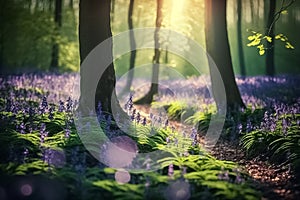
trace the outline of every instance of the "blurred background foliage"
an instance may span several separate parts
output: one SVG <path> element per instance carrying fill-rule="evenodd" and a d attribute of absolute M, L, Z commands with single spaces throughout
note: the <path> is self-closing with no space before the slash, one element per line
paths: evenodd
<path fill-rule="evenodd" d="M 59 71 L 71 71 L 78 70 L 79 62 L 79 56 L 78 33 L 77 28 L 78 22 L 76 14 L 78 11 L 78 2 L 72 6 L 70 6 L 70 2 L 64 2 L 62 16 L 62 27 L 59 29 L 55 29 L 56 25 L 54 21 L 54 0 L 1 0 L 0 25 L 1 29 L 0 36 L 0 63 L 4 72 L 25 72 L 32 71 L 49 70 L 51 61 L 52 47 L 54 43 L 58 43 L 60 48 L 59 55 Z"/>
<path fill-rule="evenodd" d="M 59 60 L 57 69 L 61 72 L 79 71 L 78 16 L 78 10 L 79 0 L 64 0 L 62 8 L 62 25 L 58 30 L 54 19 L 55 5 L 56 0 L 1 0 L 0 25 L 0 63 L 3 73 L 14 73 L 50 70 L 53 43 L 59 44 Z M 179 32 L 195 40 L 205 48 L 204 19 L 205 9 L 203 0 L 191 0 L 187 1 L 177 0 L 165 0 L 163 7 L 163 21 L 162 26 Z M 275 41 L 275 60 L 276 72 L 281 74 L 294 73 L 299 73 L 300 49 L 299 30 L 300 20 L 300 1 L 296 1 L 287 11 L 283 13 L 275 26 L 275 34 L 282 33 L 288 37 L 295 49 L 286 49 L 280 41 Z M 266 24 L 268 14 L 269 0 L 242 1 L 242 40 L 245 59 L 246 75 L 259 75 L 265 73 L 265 56 L 259 56 L 256 48 L 247 48 L 247 37 L 251 34 L 251 30 L 264 33 L 267 29 Z M 240 74 L 237 33 L 237 0 L 228 0 L 227 11 L 227 20 L 232 58 L 235 74 Z M 134 28 L 155 27 L 156 2 L 147 0 L 137 0 L 134 5 L 133 16 L 133 22 Z M 113 35 L 128 30 L 127 20 L 129 0 L 112 0 L 111 23 Z M 193 67 L 181 57 L 163 51 L 161 58 L 161 62 L 173 67 L 186 76 L 195 74 Z M 120 76 L 128 71 L 130 54 L 128 53 L 117 59 L 115 63 L 117 75 Z M 141 50 L 137 52 L 136 66 L 138 66 L 152 62 L 153 50 Z M 280 3 L 277 5 L 279 10 Z"/>

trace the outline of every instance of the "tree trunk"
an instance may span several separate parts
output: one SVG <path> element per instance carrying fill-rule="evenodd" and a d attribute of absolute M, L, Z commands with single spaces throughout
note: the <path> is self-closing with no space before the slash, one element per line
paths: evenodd
<path fill-rule="evenodd" d="M 55 9 L 54 13 L 55 29 L 55 34 L 59 35 L 60 30 L 62 25 L 62 0 L 55 0 Z M 58 70 L 59 62 L 59 45 L 57 41 L 53 41 L 52 52 L 51 59 L 50 70 L 52 71 L 56 71 Z"/>
<path fill-rule="evenodd" d="M 133 80 L 134 74 L 134 70 L 133 70 L 135 65 L 136 53 L 136 43 L 134 33 L 133 31 L 130 31 L 129 35 L 130 37 L 130 49 L 132 50 L 130 55 L 130 59 L 128 75 L 126 84 L 124 88 L 124 92 L 126 92 L 130 91 L 130 88 Z M 134 0 L 130 0 L 129 6 L 128 19 L 128 24 L 129 30 L 132 30 L 133 28 L 133 20 L 132 20 L 134 4 Z"/>
<path fill-rule="evenodd" d="M 35 9 L 34 7 L 35 12 L 39 11 L 39 1 L 37 0 L 35 2 Z"/>
<path fill-rule="evenodd" d="M 254 20 L 255 22 L 255 17 L 254 12 L 255 8 L 254 10 L 254 5 L 253 0 L 250 0 L 250 6 L 251 20 L 252 24 Z M 238 2 L 238 6 L 239 8 L 239 3 L 241 8 L 239 9 L 242 9 L 242 5 L 241 7 L 242 3 L 241 0 L 238 0 L 237 4 Z"/>
<path fill-rule="evenodd" d="M 4 41 L 5 35 L 4 37 L 5 32 L 4 27 L 4 20 L 3 22 L 4 18 L 5 14 L 4 15 L 4 10 L 6 7 L 6 2 L 5 0 L 2 4 L 1 8 L 0 9 L 0 31 L 1 29 L 0 36 L 0 74 L 2 74 L 4 70 L 3 71 L 4 65 Z"/>
<path fill-rule="evenodd" d="M 81 0 L 79 10 L 79 31 L 80 53 L 80 61 L 82 63 L 91 51 L 99 44 L 112 36 L 110 25 L 110 8 L 111 4 L 110 0 Z M 115 98 L 115 92 L 114 90 L 116 81 L 113 61 L 112 46 L 112 42 L 110 42 L 109 47 L 105 52 L 100 52 L 103 54 L 98 56 L 111 64 L 108 66 L 104 66 L 99 63 L 99 71 L 104 71 L 97 85 L 96 94 L 92 94 L 88 85 L 94 80 L 90 80 L 93 72 L 87 71 L 81 67 L 80 73 L 81 77 L 80 84 L 80 103 L 81 111 L 86 112 L 97 109 L 98 104 L 100 103 L 102 107 L 102 111 L 109 113 L 112 113 L 112 106 L 119 106 L 118 102 Z"/>
<path fill-rule="evenodd" d="M 4 67 L 4 39 L 3 39 L 4 37 L 2 32 L 0 35 L 0 73 L 1 75 L 4 71 L 3 69 Z"/>
<path fill-rule="evenodd" d="M 162 10 L 163 0 L 157 0 L 157 4 L 156 23 L 156 28 L 154 34 L 154 39 L 155 45 L 154 54 L 152 62 L 153 62 L 152 73 L 152 77 L 151 86 L 149 92 L 143 97 L 135 102 L 135 104 L 150 104 L 153 100 L 154 95 L 158 93 L 158 86 L 159 74 L 159 70 L 160 56 L 161 52 L 159 48 L 160 48 L 159 35 L 159 31 L 161 27 L 162 21 Z"/>
<path fill-rule="evenodd" d="M 115 8 L 115 0 L 111 0 L 111 22 L 114 22 Z"/>
<path fill-rule="evenodd" d="M 219 109 L 224 104 L 223 97 L 219 91 L 219 85 L 221 81 L 223 81 L 225 89 L 226 95 L 226 106 L 228 110 L 235 109 L 239 107 L 244 107 L 235 79 L 232 64 L 228 39 L 226 17 L 226 0 L 206 0 L 205 3 L 206 12 L 205 23 L 206 45 L 207 51 L 214 61 L 218 70 L 219 70 L 222 80 L 219 81 L 219 77 L 212 75 L 215 73 L 213 68 L 210 66 L 213 95 L 215 100 Z"/>
<path fill-rule="evenodd" d="M 237 27 L 238 47 L 239 62 L 240 68 L 240 72 L 241 76 L 246 76 L 246 72 L 245 63 L 243 47 L 242 30 L 242 0 L 237 0 L 237 10 L 238 14 Z"/>
<path fill-rule="evenodd" d="M 266 61 L 266 75 L 273 76 L 275 75 L 274 55 L 274 26 L 275 24 L 273 23 L 276 6 L 276 2 L 277 1 L 273 0 L 268 1 L 270 2 L 269 12 L 267 26 L 269 28 L 268 33 L 267 35 L 271 37 L 272 37 L 272 39 L 271 43 L 267 42 Z"/>
<path fill-rule="evenodd" d="M 53 0 L 49 0 L 48 10 L 51 11 L 52 11 L 53 7 Z"/>
<path fill-rule="evenodd" d="M 74 8 L 74 4 L 73 0 L 70 0 L 69 3 L 69 8 L 72 9 Z"/>

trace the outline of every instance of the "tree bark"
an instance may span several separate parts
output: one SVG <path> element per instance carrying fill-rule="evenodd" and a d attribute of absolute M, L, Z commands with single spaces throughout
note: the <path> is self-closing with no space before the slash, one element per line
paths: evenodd
<path fill-rule="evenodd" d="M 133 80 L 134 74 L 134 70 L 133 70 L 135 65 L 136 53 L 136 43 L 134 33 L 135 32 L 131 31 L 129 32 L 130 40 L 130 48 L 131 50 L 129 68 L 128 75 L 126 84 L 124 88 L 124 92 L 130 91 L 130 88 Z M 128 17 L 128 24 L 129 30 L 132 30 L 133 28 L 133 20 L 132 20 L 134 4 L 134 0 L 130 0 L 129 6 Z"/>
<path fill-rule="evenodd" d="M 62 25 L 62 0 L 55 0 L 55 9 L 54 13 L 55 29 L 55 34 L 59 35 L 60 30 Z M 59 46 L 58 42 L 54 40 L 53 42 L 52 51 L 51 59 L 50 70 L 52 71 L 56 71 L 58 70 L 59 62 Z"/>
<path fill-rule="evenodd" d="M 240 70 L 241 76 L 246 76 L 246 72 L 245 63 L 243 47 L 242 30 L 242 0 L 237 0 L 237 10 L 238 14 L 237 27 L 238 47 L 238 51 L 239 59 Z"/>
<path fill-rule="evenodd" d="M 254 20 L 255 21 L 254 17 L 255 18 L 254 12 L 255 8 L 254 10 L 254 5 L 253 0 L 250 0 L 250 6 L 251 20 L 252 24 Z M 238 0 L 238 4 L 242 5 L 242 2 L 239 0 Z"/>
<path fill-rule="evenodd" d="M 79 31 L 80 53 L 80 58 L 81 64 L 91 51 L 99 44 L 112 36 L 110 25 L 110 8 L 111 4 L 110 0 L 81 0 L 79 10 Z M 90 83 L 90 77 L 83 73 L 94 73 L 92 72 L 85 72 L 81 65 L 80 75 L 81 73 L 80 96 L 80 102 L 81 110 L 88 112 L 92 110 L 97 109 L 98 104 L 100 103 L 102 107 L 102 111 L 108 113 L 112 113 L 112 106 L 119 105 L 117 100 L 111 97 L 115 97 L 115 90 L 114 90 L 116 81 L 114 68 L 113 61 L 112 46 L 112 42 L 110 42 L 109 47 L 105 52 L 102 52 L 103 55 L 99 55 L 100 59 L 104 59 L 110 63 L 109 66 L 104 66 L 99 63 L 99 70 L 104 72 L 103 73 L 97 85 L 96 94 L 90 94 L 88 86 Z M 92 103 L 85 103 L 93 101 L 93 107 L 83 107 Z"/>
<path fill-rule="evenodd" d="M 49 4 L 48 7 L 49 11 L 52 11 L 53 7 L 53 0 L 49 0 Z"/>
<path fill-rule="evenodd" d="M 115 0 L 111 0 L 111 21 L 114 22 L 115 8 Z"/>
<path fill-rule="evenodd" d="M 214 61 L 218 70 L 219 70 L 222 80 L 219 80 L 219 77 L 214 76 L 214 72 L 212 67 L 210 67 L 213 95 L 217 105 L 219 107 L 224 104 L 224 97 L 220 95 L 219 88 L 220 81 L 223 81 L 225 89 L 226 95 L 226 106 L 228 110 L 237 109 L 235 108 L 244 107 L 235 79 L 230 52 L 230 49 L 228 39 L 226 17 L 226 0 L 206 0 L 205 2 L 206 10 L 205 23 L 206 45 L 207 51 Z"/>
<path fill-rule="evenodd" d="M 6 9 L 6 3 L 8 2 L 4 1 L 1 6 L 0 11 L 0 31 L 1 29 L 0 36 L 0 74 L 2 74 L 4 70 L 3 71 L 4 65 L 4 40 L 5 36 L 4 21 L 5 14 L 4 13 L 4 9 Z"/>
<path fill-rule="evenodd" d="M 135 102 L 135 104 L 150 104 L 153 100 L 154 95 L 158 93 L 159 70 L 160 56 L 161 52 L 160 47 L 159 36 L 159 32 L 161 27 L 162 21 L 162 10 L 163 0 L 157 0 L 157 4 L 156 23 L 156 28 L 154 34 L 154 38 L 155 46 L 153 60 L 152 59 L 153 64 L 152 69 L 152 77 L 151 86 L 149 92 L 143 97 Z"/>
<path fill-rule="evenodd" d="M 272 41 L 271 42 L 267 42 L 266 61 L 266 75 L 273 76 L 275 75 L 274 55 L 274 26 L 275 24 L 273 22 L 276 6 L 276 2 L 277 1 L 273 0 L 268 1 L 270 2 L 269 12 L 267 26 L 269 29 L 267 35 L 271 37 L 272 39 Z"/>

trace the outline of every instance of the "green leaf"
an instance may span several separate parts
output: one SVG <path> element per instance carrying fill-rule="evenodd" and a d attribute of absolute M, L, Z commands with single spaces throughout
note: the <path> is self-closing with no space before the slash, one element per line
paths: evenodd
<path fill-rule="evenodd" d="M 272 37 L 268 36 L 264 36 L 264 40 L 265 38 L 270 44 L 272 41 Z"/>
<path fill-rule="evenodd" d="M 249 35 L 247 39 L 251 41 L 255 39 L 255 36 L 253 35 L 250 36 Z"/>
<path fill-rule="evenodd" d="M 279 34 L 275 36 L 275 39 L 280 39 L 283 35 L 284 34 Z"/>
<path fill-rule="evenodd" d="M 261 39 L 257 39 L 259 38 L 256 39 L 251 42 L 246 45 L 248 46 L 256 46 L 260 44 L 261 43 Z"/>
<path fill-rule="evenodd" d="M 293 46 L 288 42 L 287 41 L 285 47 L 288 49 L 294 49 L 294 46 Z"/>

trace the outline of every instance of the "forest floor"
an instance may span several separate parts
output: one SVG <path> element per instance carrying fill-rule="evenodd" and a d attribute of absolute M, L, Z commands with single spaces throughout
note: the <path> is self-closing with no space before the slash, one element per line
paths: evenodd
<path fill-rule="evenodd" d="M 213 156 L 220 160 L 232 161 L 238 163 L 252 178 L 253 184 L 257 190 L 261 191 L 264 200 L 272 199 L 273 200 L 296 200 L 300 199 L 300 186 L 295 183 L 296 181 L 289 167 L 287 167 L 284 165 L 278 165 L 270 164 L 267 158 L 260 157 L 252 158 L 248 157 L 245 152 L 237 142 L 233 143 L 226 140 L 220 139 L 210 152 Z M 182 124 L 176 121 L 170 121 L 170 125 L 176 128 L 187 132 L 191 132 L 192 127 L 188 125 Z M 140 105 L 135 105 L 135 108 L 145 116 L 149 116 L 150 110 L 150 106 Z M 204 135 L 198 139 L 201 146 L 204 142 Z"/>
<path fill-rule="evenodd" d="M 219 160 L 232 161 L 240 165 L 234 169 L 242 169 L 251 176 L 245 176 L 248 184 L 232 184 L 227 180 L 214 176 L 212 187 L 218 181 L 222 186 L 230 183 L 234 188 L 225 187 L 227 194 L 234 194 L 233 189 L 240 195 L 239 191 L 247 191 L 249 181 L 253 187 L 262 193 L 262 199 L 278 200 L 283 199 L 300 199 L 300 182 L 296 179 L 290 166 L 285 161 L 291 161 L 287 155 L 294 151 L 299 156 L 300 99 L 300 77 L 286 76 L 278 77 L 251 77 L 244 79 L 238 77 L 237 81 L 244 103 L 249 106 L 248 111 L 243 113 L 247 120 L 239 130 L 242 121 L 232 119 L 228 129 L 234 137 L 231 141 L 220 138 L 215 146 L 210 150 L 210 154 Z M 74 88 L 74 84 L 78 78 L 76 74 L 51 75 L 25 75 L 19 76 L 13 76 L 6 79 L 0 79 L 2 86 L 0 90 L 6 98 L 0 101 L 4 117 L 0 117 L 5 123 L 1 123 L 4 128 L 6 123 L 11 126 L 13 131 L 13 136 L 20 137 L 15 140 L 9 139 L 1 140 L 3 145 L 0 145 L 7 161 L 13 161 L 19 170 L 5 169 L 5 173 L 27 172 L 28 166 L 34 165 L 38 172 L 44 173 L 45 164 L 49 163 L 47 167 L 49 172 L 50 161 L 45 159 L 49 152 L 44 149 L 44 137 L 51 131 L 57 141 L 69 141 L 70 134 L 71 130 L 77 134 L 76 130 L 69 129 L 72 119 L 71 110 L 73 97 L 76 101 L 76 89 L 71 99 L 70 93 Z M 183 122 L 175 121 L 168 117 L 168 113 L 164 113 L 159 110 L 155 114 L 155 106 L 159 105 L 159 109 L 165 109 L 165 105 L 178 105 L 180 110 L 191 108 L 200 113 L 213 113 L 211 106 L 213 101 L 205 82 L 206 76 L 191 78 L 187 80 L 172 80 L 163 82 L 162 93 L 162 98 L 157 98 L 152 106 L 142 106 L 134 105 L 136 111 L 140 113 L 141 117 L 146 117 L 151 124 L 158 122 L 153 117 L 149 119 L 150 113 L 169 120 L 168 128 L 174 128 L 179 133 L 193 133 L 193 126 Z M 260 139 L 265 141 L 267 137 L 253 137 L 257 142 L 253 143 L 252 147 L 266 147 L 256 153 L 256 157 L 251 157 L 244 151 L 237 136 L 238 131 L 243 131 L 248 134 L 248 124 L 252 125 L 250 131 L 254 131 L 257 127 L 261 130 L 266 130 L 266 135 L 272 134 L 279 138 L 285 138 L 285 141 L 292 142 L 294 148 L 288 148 L 289 152 L 281 155 L 284 160 L 285 164 L 273 164 L 272 160 L 264 155 L 270 150 L 270 143 L 261 143 Z M 71 168 L 54 168 L 67 177 L 82 174 L 81 170 L 76 170 L 77 166 L 93 170 L 85 161 L 87 159 L 80 159 L 73 161 L 69 161 Z M 22 132 L 31 133 L 32 128 L 37 135 L 29 135 L 33 137 L 28 139 L 33 144 L 29 152 L 33 159 L 40 161 L 27 163 L 28 148 L 19 144 L 19 139 L 24 139 Z M 134 99 L 146 93 L 148 87 L 143 87 L 145 80 L 140 78 L 134 85 L 136 87 Z M 114 184 L 115 179 L 109 179 L 96 186 L 106 189 L 109 195 L 115 195 L 116 188 L 112 187 L 108 191 L 105 184 Z M 74 158 L 72 153 L 83 156 L 85 152 L 77 150 L 70 145 L 67 156 Z M 78 187 L 74 187 L 70 193 L 76 197 L 82 192 L 80 183 Z M 87 189 L 95 189 L 90 179 L 86 178 Z M 203 146 L 205 137 L 197 135 L 198 143 Z M 22 123 L 28 116 L 33 115 L 35 124 L 29 121 Z M 51 138 L 47 141 L 53 149 L 57 147 Z M 106 174 L 102 176 L 97 170 L 99 180 L 106 178 Z M 70 140 L 77 146 L 82 143 L 78 140 Z M 128 188 L 124 189 L 124 194 L 131 194 Z M 59 123 L 52 122 L 53 114 Z M 55 125 L 53 129 L 49 125 L 45 127 L 45 123 Z M 121 89 L 125 82 L 118 82 Z M 14 113 L 21 113 L 16 120 Z M 276 125 L 276 130 L 271 131 L 272 125 Z M 187 103 L 187 108 L 182 106 L 181 102 Z M 113 185 L 119 189 L 125 185 Z M 12 151 L 11 145 L 19 149 Z M 166 127 L 165 121 L 159 125 Z M 1 135 L 6 138 L 11 137 L 6 134 Z M 40 152 L 41 156 L 31 153 Z M 206 117 L 205 121 L 210 121 L 211 118 Z M 23 164 L 19 164 L 13 160 L 18 160 Z M 294 165 L 294 172 L 299 169 Z M 121 105 L 125 105 L 128 99 L 124 101 Z M 278 148 L 277 144 L 272 150 Z M 32 106 L 33 110 L 27 109 Z M 99 193 L 91 194 L 97 196 Z M 53 112 L 53 108 L 58 111 Z M 44 128 L 48 128 L 46 133 Z M 72 173 L 68 174 L 64 170 Z M 68 180 L 66 183 L 71 185 Z M 220 165 L 218 170 L 222 169 Z M 246 186 L 245 188 L 239 186 Z"/>
<path fill-rule="evenodd" d="M 219 141 L 217 145 L 213 149 L 211 153 L 214 156 L 218 159 L 223 160 L 233 161 L 238 163 L 241 167 L 245 169 L 253 179 L 253 183 L 257 189 L 261 191 L 265 199 L 300 199 L 300 186 L 295 184 L 295 179 L 289 168 L 285 166 L 270 164 L 266 158 L 258 158 L 260 157 L 252 158 L 248 158 L 246 154 L 239 145 L 231 144 L 226 141 Z"/>

